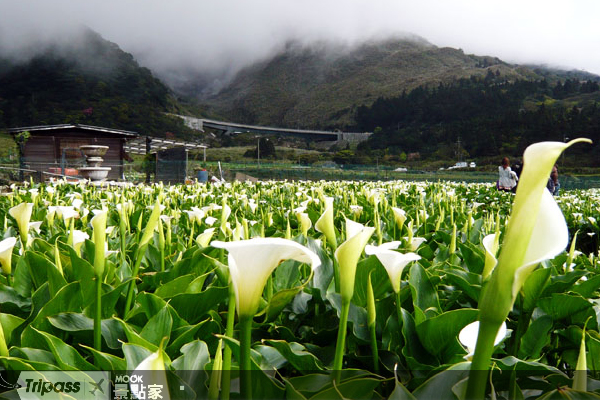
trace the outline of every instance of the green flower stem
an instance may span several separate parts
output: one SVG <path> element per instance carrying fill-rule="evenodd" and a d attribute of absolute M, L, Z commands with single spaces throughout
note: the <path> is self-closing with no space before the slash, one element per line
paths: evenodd
<path fill-rule="evenodd" d="M 480 323 L 478 338 L 469 376 L 466 397 L 467 400 L 485 399 L 485 392 L 490 365 L 490 362 L 494 347 L 494 343 L 496 335 L 502 323 L 493 321 L 481 320 Z"/>
<path fill-rule="evenodd" d="M 341 374 L 343 366 L 343 358 L 345 351 L 345 343 L 347 332 L 347 325 L 350 306 L 350 301 L 346 302 L 342 301 L 342 307 L 338 332 L 335 355 L 333 368 L 334 372 L 334 380 L 339 384 L 341 378 Z"/>
<path fill-rule="evenodd" d="M 248 400 L 252 399 L 251 354 L 250 355 L 251 347 L 251 338 L 252 316 L 240 316 L 239 320 L 240 336 L 240 358 L 239 362 L 240 378 L 240 398 Z"/>
<path fill-rule="evenodd" d="M 379 371 L 379 365 L 378 352 L 376 330 L 376 307 L 374 294 L 372 286 L 371 275 L 370 273 L 368 277 L 367 294 L 367 313 L 368 325 L 370 333 L 371 339 L 371 348 L 373 356 L 373 362 L 374 370 L 377 374 Z"/>
<path fill-rule="evenodd" d="M 97 351 L 101 352 L 101 308 L 102 286 L 102 281 L 101 276 L 96 276 L 96 304 L 94 318 L 94 347 Z"/>
<path fill-rule="evenodd" d="M 146 249 L 146 245 L 142 248 L 138 249 L 135 264 L 132 272 L 132 276 L 133 280 L 130 283 L 126 299 L 125 307 L 124 312 L 124 318 L 128 314 L 131 308 L 131 305 L 133 298 L 135 286 L 135 282 L 137 278 L 142 259 Z"/>
<path fill-rule="evenodd" d="M 119 225 L 120 235 L 120 256 L 121 262 L 123 265 L 126 261 L 126 227 L 124 219 L 121 217 Z"/>
<path fill-rule="evenodd" d="M 221 385 L 222 389 L 221 398 L 223 400 L 228 400 L 230 392 L 230 376 L 232 352 L 231 348 L 227 344 L 224 349 L 223 362 L 222 381 Z M 235 318 L 235 292 L 231 284 L 229 287 L 229 296 L 228 303 L 227 322 L 225 335 L 229 337 L 233 337 Z"/>
<path fill-rule="evenodd" d="M 374 371 L 375 373 L 379 373 L 379 365 L 378 350 L 376 332 L 376 326 L 377 325 L 373 324 L 369 326 L 369 327 L 371 339 L 371 348 L 373 356 L 373 363 Z"/>
<path fill-rule="evenodd" d="M 333 259 L 334 281 L 335 293 L 340 293 L 341 282 L 340 273 L 340 267 L 338 262 L 336 258 L 334 256 Z M 334 249 L 334 253 L 335 255 L 335 251 Z"/>
<path fill-rule="evenodd" d="M 401 298 L 401 294 L 399 290 L 396 294 L 396 302 L 397 308 L 398 324 L 401 329 L 402 327 L 402 322 L 403 320 L 402 315 Z"/>

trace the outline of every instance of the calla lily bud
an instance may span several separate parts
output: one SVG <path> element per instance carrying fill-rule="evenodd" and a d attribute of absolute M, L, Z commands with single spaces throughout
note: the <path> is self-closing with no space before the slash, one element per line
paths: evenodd
<path fill-rule="evenodd" d="M 204 231 L 204 232 L 200 234 L 196 237 L 196 242 L 199 246 L 204 247 L 208 247 L 209 244 L 214 234 L 215 228 L 209 228 L 205 230 Z"/>
<path fill-rule="evenodd" d="M 309 217 L 307 213 L 297 213 L 296 216 L 300 225 L 302 233 L 304 236 L 308 236 L 308 231 L 312 226 L 312 222 Z"/>
<path fill-rule="evenodd" d="M 337 241 L 336 237 L 334 224 L 333 205 L 333 197 L 325 197 L 325 209 L 323 213 L 320 217 L 315 224 L 315 229 L 320 232 L 324 234 L 327 240 L 332 247 L 335 248 L 337 247 Z"/>
<path fill-rule="evenodd" d="M 450 254 L 454 254 L 456 251 L 457 242 L 456 244 L 457 236 L 457 231 L 456 224 L 454 224 L 453 227 L 452 233 L 450 246 L 449 248 L 449 252 Z"/>
<path fill-rule="evenodd" d="M 95 247 L 94 268 L 96 277 L 101 277 L 104 272 L 105 255 L 104 253 L 106 237 L 106 231 L 107 211 L 103 210 L 99 212 L 92 218 L 91 223 L 93 227 L 93 239 Z"/>
<path fill-rule="evenodd" d="M 5 239 L 0 242 L 0 263 L 2 267 L 3 272 L 8 275 L 11 273 L 12 269 L 11 263 L 12 261 L 12 252 L 17 240 L 15 237 L 10 237 Z"/>
<path fill-rule="evenodd" d="M 284 260 L 291 259 L 310 264 L 313 270 L 320 265 L 320 260 L 317 255 L 307 248 L 293 241 L 281 238 L 256 238 L 232 242 L 213 241 L 210 246 L 226 249 L 228 253 L 228 263 L 230 271 L 231 280 L 236 297 L 236 310 L 240 317 L 252 317 L 257 312 L 264 287 L 273 270 Z"/>
<path fill-rule="evenodd" d="M 33 203 L 22 203 L 9 209 L 9 214 L 16 220 L 20 234 L 23 246 L 26 246 L 30 220 L 32 213 L 33 207 Z"/>
<path fill-rule="evenodd" d="M 153 207 L 152 212 L 147 222 L 138 246 L 140 249 L 148 244 L 153 235 L 154 232 L 157 227 L 160 216 L 161 210 L 160 205 L 157 201 Z M 140 219 L 141 222 L 141 216 Z"/>
<path fill-rule="evenodd" d="M 342 302 L 350 302 L 354 293 L 354 286 L 357 263 L 368 241 L 376 229 L 372 227 L 367 227 L 353 221 L 346 219 L 346 241 L 339 246 L 335 252 L 335 257 L 338 262 L 340 270 L 340 292 L 342 298 Z"/>
<path fill-rule="evenodd" d="M 486 251 L 484 268 L 482 274 L 483 279 L 487 279 L 497 264 L 496 254 L 498 250 L 499 244 L 499 234 L 496 233 L 485 236 L 482 242 L 484 247 Z"/>

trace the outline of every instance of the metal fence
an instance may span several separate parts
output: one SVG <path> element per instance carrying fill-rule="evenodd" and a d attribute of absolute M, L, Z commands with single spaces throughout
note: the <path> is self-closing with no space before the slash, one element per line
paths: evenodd
<path fill-rule="evenodd" d="M 285 180 L 353 180 L 375 181 L 379 180 L 436 181 L 446 181 L 494 183 L 498 175 L 494 172 L 466 170 L 423 171 L 411 170 L 405 172 L 395 171 L 391 167 L 359 165 L 346 165 L 342 167 L 334 167 L 326 165 L 310 166 L 305 166 L 282 163 L 263 163 L 259 166 L 255 163 L 223 163 L 211 162 L 200 162 L 191 160 L 187 162 L 186 175 L 189 180 L 199 179 L 202 174 L 204 178 L 214 176 L 228 180 L 234 180 L 236 176 L 246 178 Z M 18 164 L 0 164 L 0 184 L 25 180 L 43 181 L 53 177 L 63 177 L 60 173 L 41 172 L 31 169 L 25 169 L 19 170 Z M 561 190 L 600 188 L 600 176 L 579 176 L 562 174 L 560 178 Z M 124 164 L 124 181 L 138 183 L 146 181 L 146 166 L 141 162 Z M 154 172 L 150 173 L 150 183 L 155 180 Z"/>

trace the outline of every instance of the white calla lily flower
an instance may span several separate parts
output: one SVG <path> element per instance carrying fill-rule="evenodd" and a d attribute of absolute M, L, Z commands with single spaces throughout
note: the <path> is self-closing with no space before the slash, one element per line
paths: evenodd
<path fill-rule="evenodd" d="M 488 283 L 482 292 L 479 303 L 480 336 L 473 359 L 470 377 L 467 388 L 468 398 L 482 398 L 486 387 L 480 380 L 481 371 L 488 371 L 493 349 L 493 337 L 506 319 L 525 280 L 541 261 L 553 258 L 565 249 L 568 244 L 568 229 L 561 211 L 553 197 L 546 188 L 547 179 L 557 159 L 564 150 L 575 143 L 590 140 L 584 139 L 577 139 L 567 143 L 559 142 L 545 142 L 533 144 L 526 149 L 523 156 L 524 166 L 520 179 L 503 242 L 502 250 Z"/>
<path fill-rule="evenodd" d="M 73 247 L 77 253 L 78 254 L 80 255 L 81 251 L 82 244 L 86 241 L 85 240 L 90 238 L 89 234 L 83 231 L 79 230 L 73 230 Z"/>
<path fill-rule="evenodd" d="M 290 259 L 309 264 L 313 270 L 321 264 L 320 259 L 314 252 L 296 242 L 280 238 L 255 238 L 253 239 L 231 242 L 213 241 L 210 245 L 217 248 L 222 248 L 228 250 L 228 262 L 231 279 L 236 298 L 236 310 L 239 316 L 251 317 L 257 312 L 264 287 L 273 270 L 284 260 Z"/>
<path fill-rule="evenodd" d="M 205 229 L 203 233 L 199 234 L 196 238 L 196 242 L 199 246 L 204 247 L 208 247 L 213 236 L 215 231 L 215 228 L 207 228 L 209 229 Z"/>
<path fill-rule="evenodd" d="M 426 239 L 421 237 L 404 237 L 404 239 L 407 243 L 412 252 L 416 251 L 425 241 L 426 243 Z"/>
<path fill-rule="evenodd" d="M 412 252 L 404 254 L 393 250 L 398 248 L 401 243 L 400 241 L 394 241 L 377 246 L 367 245 L 364 252 L 368 255 L 375 255 L 384 267 L 390 279 L 394 292 L 399 294 L 400 288 L 401 276 L 404 269 L 410 262 L 420 260 L 420 256 Z"/>
<path fill-rule="evenodd" d="M 323 233 L 330 244 L 333 248 L 337 248 L 337 241 L 335 232 L 334 221 L 334 214 L 333 205 L 334 199 L 331 197 L 325 197 L 325 210 L 315 224 L 315 229 L 319 232 Z"/>
<path fill-rule="evenodd" d="M 478 337 L 479 327 L 479 321 L 474 321 L 463 328 L 460 332 L 458 337 L 461 344 L 465 347 L 468 352 L 469 353 L 463 357 L 468 361 L 472 360 L 476 345 Z M 507 331 L 506 323 L 504 322 L 499 329 L 494 342 L 494 346 L 498 345 L 502 340 L 506 337 Z"/>
<path fill-rule="evenodd" d="M 368 241 L 376 229 L 372 227 L 367 227 L 357 222 L 346 219 L 346 241 L 341 244 L 335 252 L 335 257 L 338 262 L 340 271 L 340 293 L 343 301 L 349 302 L 352 298 L 354 293 L 354 286 L 357 263 Z"/>
<path fill-rule="evenodd" d="M 8 275 L 12 272 L 12 264 L 11 266 L 12 259 L 12 252 L 17 240 L 15 237 L 10 237 L 5 239 L 0 242 L 0 264 L 4 273 Z"/>
<path fill-rule="evenodd" d="M 498 235 L 494 233 L 486 236 L 483 238 L 482 243 L 486 251 L 484 269 L 482 273 L 483 279 L 486 279 L 491 273 L 496 266 L 498 262 L 496 256 L 499 246 Z"/>
<path fill-rule="evenodd" d="M 30 222 L 29 225 L 29 230 L 33 229 L 35 232 L 39 234 L 41 230 L 40 228 L 43 221 L 37 221 L 33 222 Z"/>
<path fill-rule="evenodd" d="M 9 209 L 9 215 L 13 217 L 16 220 L 20 234 L 22 242 L 24 246 L 27 244 L 27 239 L 30 221 L 33 209 L 33 203 L 22 203 Z"/>
<path fill-rule="evenodd" d="M 184 210 L 184 211 L 188 216 L 188 217 L 191 223 L 196 222 L 200 225 L 206 213 L 202 210 L 196 207 L 192 207 L 192 209 L 190 210 Z"/>

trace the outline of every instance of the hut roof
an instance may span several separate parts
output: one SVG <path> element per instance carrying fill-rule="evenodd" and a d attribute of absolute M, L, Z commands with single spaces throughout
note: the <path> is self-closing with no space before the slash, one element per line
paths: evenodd
<path fill-rule="evenodd" d="M 49 125 L 33 126 L 12 128 L 7 130 L 9 134 L 15 134 L 26 131 L 37 134 L 44 134 L 51 135 L 59 133 L 78 131 L 81 131 L 89 133 L 108 133 L 114 135 L 122 136 L 127 139 L 139 137 L 138 133 L 131 131 L 120 130 L 111 128 L 101 127 L 79 124 L 62 124 L 58 125 Z"/>

